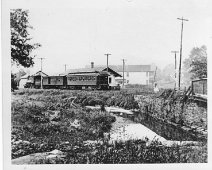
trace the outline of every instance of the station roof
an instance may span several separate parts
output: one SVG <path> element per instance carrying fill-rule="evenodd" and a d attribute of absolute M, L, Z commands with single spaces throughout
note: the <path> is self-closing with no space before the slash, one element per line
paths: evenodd
<path fill-rule="evenodd" d="M 43 75 L 41 76 L 48 76 L 46 73 L 39 71 L 37 72 L 33 75 L 32 76 L 34 77 Z"/>

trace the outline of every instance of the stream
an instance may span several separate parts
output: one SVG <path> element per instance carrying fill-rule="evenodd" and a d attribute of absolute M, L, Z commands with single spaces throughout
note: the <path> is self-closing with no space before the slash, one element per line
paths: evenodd
<path fill-rule="evenodd" d="M 162 143 L 163 145 L 170 146 L 175 144 L 179 145 L 194 144 L 198 144 L 198 142 L 194 141 L 182 141 L 172 140 L 168 140 L 161 136 L 156 133 L 140 123 L 137 123 L 132 121 L 127 118 L 124 118 L 113 114 L 116 118 L 116 122 L 113 123 L 112 126 L 110 133 L 110 140 L 111 142 L 118 141 L 126 141 L 131 139 L 135 140 L 137 139 L 141 139 L 149 142 L 146 143 L 149 144 L 153 141 L 157 140 L 157 141 Z"/>
<path fill-rule="evenodd" d="M 151 142 L 156 140 L 164 145 L 169 146 L 176 144 L 179 145 L 193 144 L 195 145 L 199 143 L 197 141 L 189 140 L 176 140 L 176 138 L 170 139 L 165 138 L 161 136 L 160 135 L 144 125 L 140 123 L 134 122 L 129 118 L 133 116 L 133 112 L 129 110 L 121 109 L 123 108 L 111 107 L 105 107 L 106 111 L 110 113 L 112 115 L 116 117 L 116 121 L 112 124 L 112 127 L 110 131 L 110 142 L 119 141 L 126 141 L 131 139 L 134 140 L 139 139 L 143 140 L 148 141 L 147 144 L 149 143 L 150 144 Z M 100 107 L 87 106 L 88 108 L 95 109 L 100 109 Z M 151 123 L 154 124 L 154 122 Z M 178 131 L 175 132 L 178 133 Z"/>

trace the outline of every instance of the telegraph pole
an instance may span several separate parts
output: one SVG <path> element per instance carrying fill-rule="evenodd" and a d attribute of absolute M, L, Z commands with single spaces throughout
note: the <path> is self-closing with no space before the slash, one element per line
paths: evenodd
<path fill-rule="evenodd" d="M 124 87 L 124 77 L 125 65 L 125 59 L 122 59 L 123 63 L 123 89 Z"/>
<path fill-rule="evenodd" d="M 105 54 L 107 57 L 107 73 L 108 71 L 108 59 L 109 55 L 112 55 L 110 54 Z"/>
<path fill-rule="evenodd" d="M 181 18 L 177 18 L 177 19 L 182 21 L 181 32 L 181 37 L 180 50 L 180 57 L 179 70 L 179 82 L 178 87 L 179 85 L 179 89 L 180 91 L 180 87 L 181 73 L 181 68 L 182 54 L 182 45 L 183 31 L 183 23 L 184 21 L 188 21 L 188 19 L 184 19 L 183 17 Z"/>
<path fill-rule="evenodd" d="M 177 63 L 176 62 L 176 53 L 180 52 L 178 51 L 172 51 L 170 52 L 175 54 L 175 89 L 176 87 L 176 71 L 177 73 L 176 67 Z"/>
<path fill-rule="evenodd" d="M 63 65 L 65 66 L 65 71 L 66 73 L 66 68 L 67 64 Z"/>
<path fill-rule="evenodd" d="M 155 83 L 156 74 L 157 70 L 157 65 L 156 67 L 154 77 L 154 82 L 152 83 Z"/>
<path fill-rule="evenodd" d="M 43 89 L 43 84 L 42 79 L 43 81 L 42 72 L 42 60 L 46 58 L 37 58 L 41 60 L 41 89 Z"/>

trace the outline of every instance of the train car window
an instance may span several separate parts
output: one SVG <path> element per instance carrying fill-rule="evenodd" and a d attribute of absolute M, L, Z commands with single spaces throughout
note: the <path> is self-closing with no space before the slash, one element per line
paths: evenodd
<path fill-rule="evenodd" d="M 50 76 L 49 78 L 48 76 L 48 84 L 50 84 L 51 80 Z"/>
<path fill-rule="evenodd" d="M 70 77 L 69 80 L 72 81 L 76 81 L 77 79 L 77 77 Z"/>

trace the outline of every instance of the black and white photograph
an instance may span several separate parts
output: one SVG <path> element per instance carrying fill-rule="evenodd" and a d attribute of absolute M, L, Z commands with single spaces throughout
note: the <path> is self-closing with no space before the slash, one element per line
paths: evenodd
<path fill-rule="evenodd" d="M 179 166 L 183 169 L 209 168 L 210 164 L 209 139 L 210 126 L 208 98 L 208 79 L 209 59 L 212 53 L 212 1 L 208 0 L 90 0 L 52 0 L 36 0 L 2 0 L 2 44 L 3 120 L 3 137 L 4 167 L 10 169 L 40 169 L 38 165 L 51 168 L 50 164 L 59 165 L 66 164 L 65 168 L 73 168 L 78 164 L 110 164 L 110 168 L 115 168 L 118 163 L 128 167 L 138 165 L 139 169 L 144 166 L 150 169 L 154 167 L 163 168 L 161 165 Z"/>

